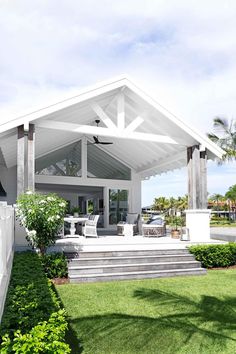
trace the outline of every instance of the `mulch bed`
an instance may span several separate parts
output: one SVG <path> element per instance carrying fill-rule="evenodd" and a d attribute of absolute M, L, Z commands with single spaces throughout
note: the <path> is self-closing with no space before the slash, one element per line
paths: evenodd
<path fill-rule="evenodd" d="M 58 285 L 66 284 L 69 283 L 69 279 L 67 278 L 56 278 L 52 279 L 53 284 Z"/>
<path fill-rule="evenodd" d="M 224 267 L 219 267 L 209 268 L 206 270 L 219 270 L 232 269 L 236 269 L 236 265 L 232 265 L 234 266 Z"/>

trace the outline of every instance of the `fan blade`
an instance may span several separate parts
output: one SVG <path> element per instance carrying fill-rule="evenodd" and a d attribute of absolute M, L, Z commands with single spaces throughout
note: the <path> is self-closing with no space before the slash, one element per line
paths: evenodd
<path fill-rule="evenodd" d="M 114 143 L 112 142 L 98 142 L 98 144 L 106 145 L 110 145 Z"/>
<path fill-rule="evenodd" d="M 93 137 L 95 143 L 99 143 L 98 137 L 94 136 Z"/>

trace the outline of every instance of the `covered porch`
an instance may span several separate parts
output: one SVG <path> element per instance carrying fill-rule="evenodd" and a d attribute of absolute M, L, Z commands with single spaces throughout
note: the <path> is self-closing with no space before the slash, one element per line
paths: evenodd
<path fill-rule="evenodd" d="M 73 97 L 29 114 L 24 115 L 0 126 L 1 169 L 0 178 L 6 194 L 5 200 L 11 204 L 15 203 L 17 196 L 26 191 L 56 192 L 67 200 L 70 206 L 80 207 L 81 213 L 88 212 L 88 202 L 92 200 L 94 212 L 100 215 L 104 229 L 114 229 L 119 221 L 124 219 L 126 212 L 141 213 L 141 181 L 162 173 L 187 166 L 189 179 L 185 182 L 188 190 L 188 202 L 187 223 L 192 241 L 208 241 L 210 237 L 209 224 L 209 212 L 207 208 L 207 160 L 221 157 L 222 151 L 210 140 L 181 121 L 126 78 L 100 84 L 82 91 Z M 85 241 L 89 242 L 101 242 L 101 238 Z"/>
<path fill-rule="evenodd" d="M 154 238 L 156 237 L 145 237 L 141 235 L 136 236 L 132 237 L 123 237 L 117 236 L 116 230 L 112 232 L 109 230 L 103 230 L 99 229 L 98 232 L 99 238 L 85 238 L 81 236 L 77 237 L 67 237 L 59 238 L 56 242 L 55 246 L 52 247 L 50 251 L 77 252 L 90 252 L 123 251 L 154 250 L 158 250 L 162 249 L 164 250 L 187 249 L 190 245 L 207 244 L 223 244 L 227 242 L 223 240 L 222 241 L 215 239 L 210 239 L 203 241 L 182 241 L 179 239 L 172 239 L 169 232 L 165 237 Z"/>

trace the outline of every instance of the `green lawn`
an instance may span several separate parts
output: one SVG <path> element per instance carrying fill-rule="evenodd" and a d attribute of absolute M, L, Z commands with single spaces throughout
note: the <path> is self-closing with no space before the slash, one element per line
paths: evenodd
<path fill-rule="evenodd" d="M 74 285 L 70 284 L 56 286 L 70 320 L 70 340 L 75 348 L 73 353 L 94 354 L 131 354 L 142 353 L 153 354 L 184 353 L 188 354 L 211 353 L 236 353 L 236 270 L 221 270 L 217 271 L 209 271 L 207 276 L 186 277 L 146 280 Z M 79 341 L 81 349 L 77 348 Z"/>

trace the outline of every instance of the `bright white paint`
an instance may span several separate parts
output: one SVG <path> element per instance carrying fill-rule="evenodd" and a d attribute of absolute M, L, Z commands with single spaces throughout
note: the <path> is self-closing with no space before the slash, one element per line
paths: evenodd
<path fill-rule="evenodd" d="M 118 95 L 117 100 L 117 128 L 120 130 L 124 130 L 125 126 L 125 102 L 124 93 L 122 92 Z"/>
<path fill-rule="evenodd" d="M 153 142 L 172 144 L 179 144 L 175 140 L 168 136 L 161 135 L 157 134 L 151 134 L 139 132 L 133 132 L 135 125 L 137 125 L 137 120 L 128 130 L 119 128 L 115 126 L 115 127 L 111 128 L 107 120 L 103 119 L 104 124 L 110 127 L 106 128 L 86 125 L 78 125 L 70 123 L 66 123 L 57 121 L 42 121 L 36 124 L 37 127 L 46 128 L 54 130 L 59 130 L 74 133 L 105 136 L 106 137 L 111 137 L 130 140 L 148 141 Z"/>
<path fill-rule="evenodd" d="M 195 242 L 209 242 L 210 240 L 210 215 L 211 211 L 208 209 L 200 209 L 198 210 L 187 210 L 185 211 L 186 215 L 186 228 L 190 230 L 189 231 L 190 241 Z"/>
<path fill-rule="evenodd" d="M 2 316 L 6 297 L 8 286 L 10 279 L 13 258 L 14 250 L 14 208 L 2 202 L 0 205 L 0 322 Z"/>

